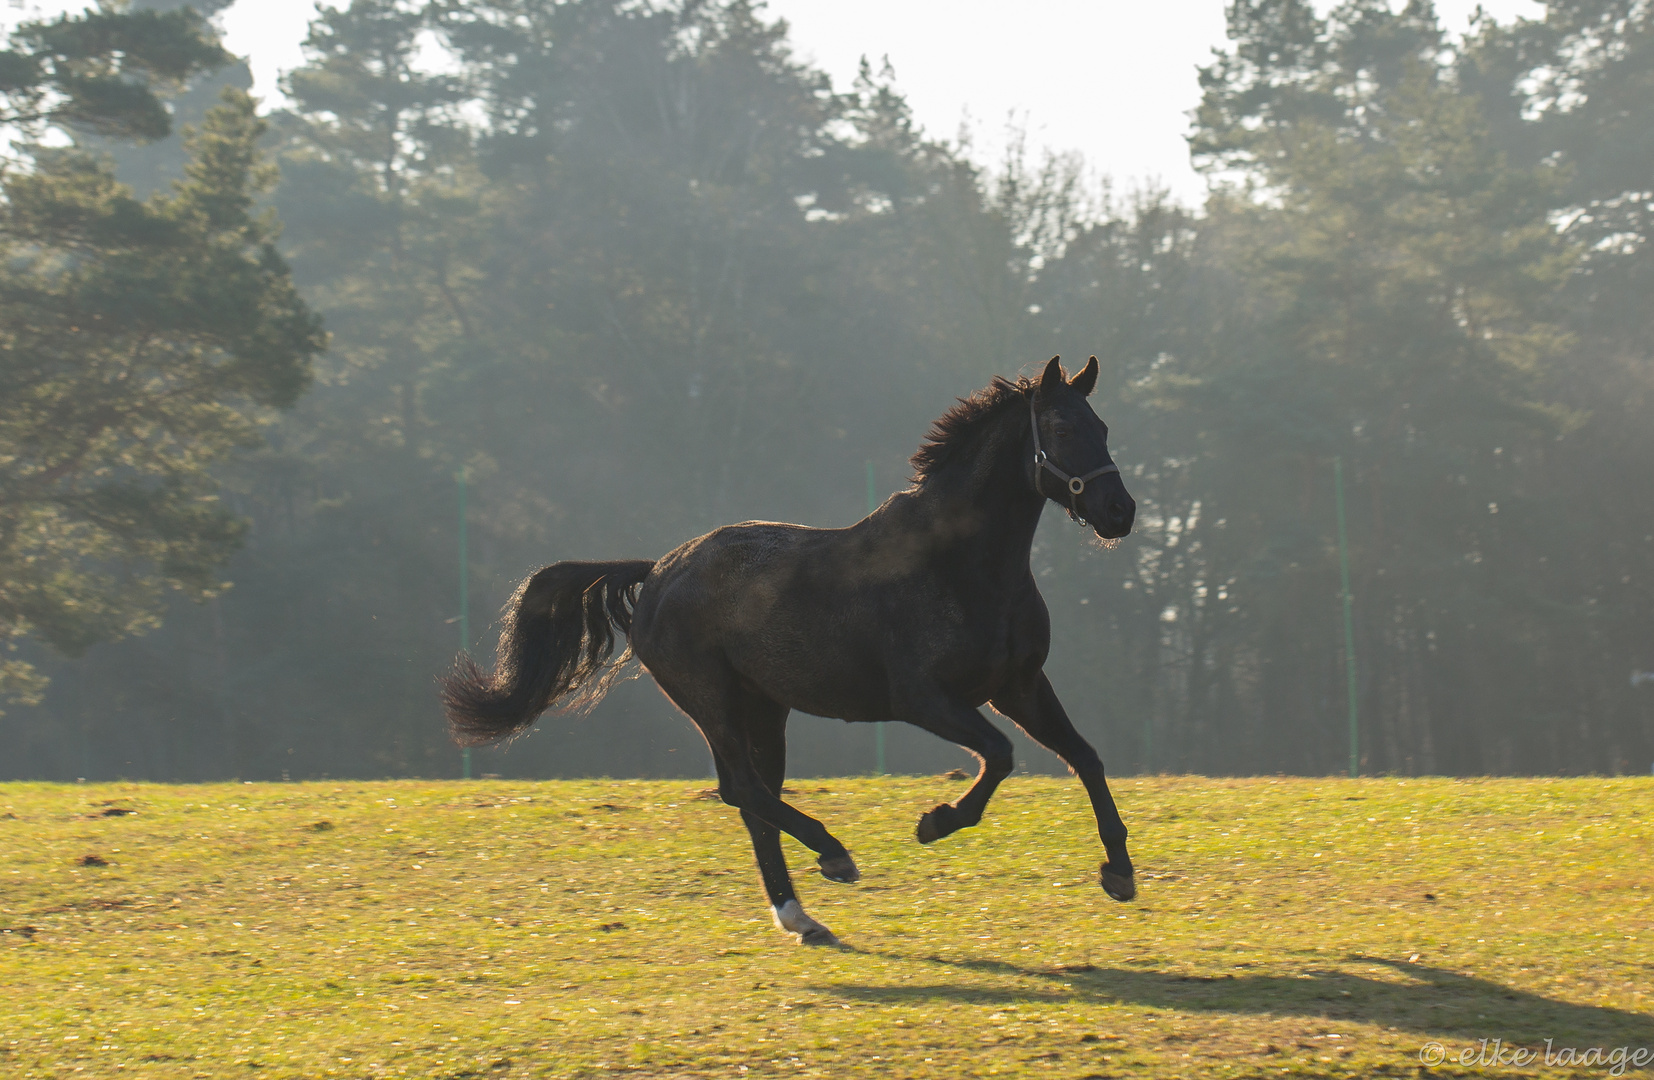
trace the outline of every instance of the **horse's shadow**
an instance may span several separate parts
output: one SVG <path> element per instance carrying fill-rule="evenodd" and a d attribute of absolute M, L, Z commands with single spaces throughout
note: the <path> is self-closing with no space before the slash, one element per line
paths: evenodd
<path fill-rule="evenodd" d="M 1002 961 L 879 953 L 892 959 L 924 962 L 948 969 L 1035 980 L 1046 985 L 988 988 L 943 981 L 917 985 L 830 984 L 813 987 L 819 991 L 888 1004 L 948 1001 L 999 1004 L 1038 1002 L 1109 1005 L 1133 1004 L 1180 1011 L 1344 1020 L 1470 1041 L 1502 1038 L 1506 1044 L 1536 1046 L 1551 1038 L 1559 1046 L 1654 1046 L 1654 1017 L 1620 1009 L 1557 1000 L 1485 979 L 1421 965 L 1356 955 L 1346 957 L 1347 962 L 1386 966 L 1409 978 L 1394 982 L 1330 969 L 1307 968 L 1296 974 L 1240 974 L 1209 977 L 1118 967 L 1029 968 Z"/>

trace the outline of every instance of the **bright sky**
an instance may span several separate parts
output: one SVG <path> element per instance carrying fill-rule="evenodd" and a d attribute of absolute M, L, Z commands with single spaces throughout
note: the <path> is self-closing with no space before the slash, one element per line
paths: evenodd
<path fill-rule="evenodd" d="M 769 0 L 768 11 L 789 21 L 796 53 L 829 73 L 837 87 L 849 86 L 863 54 L 877 65 L 888 55 L 918 121 L 932 137 L 952 139 L 964 125 L 970 128 L 979 161 L 998 157 L 1008 119 L 1027 127 L 1032 145 L 1080 152 L 1095 171 L 1113 176 L 1118 187 L 1156 181 L 1187 202 L 1199 202 L 1204 188 L 1188 163 L 1185 142 L 1189 113 L 1199 101 L 1196 71 L 1225 40 L 1224 0 L 956 0 L 944 5 L 931 0 Z M 312 0 L 240 0 L 222 16 L 227 48 L 250 59 L 257 95 L 278 97 L 277 75 L 301 63 L 300 43 L 314 7 Z M 1499 21 L 1543 15 L 1541 6 L 1532 0 L 1479 0 Z M 1436 0 L 1444 27 L 1458 33 L 1465 28 L 1478 0 Z M 55 11 L 85 6 L 63 0 L 8 0 L 8 24 L 24 9 Z"/>

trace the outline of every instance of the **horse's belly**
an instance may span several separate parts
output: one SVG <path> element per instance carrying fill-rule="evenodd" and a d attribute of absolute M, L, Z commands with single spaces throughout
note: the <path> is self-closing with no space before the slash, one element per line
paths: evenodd
<path fill-rule="evenodd" d="M 797 711 L 824 717 L 851 720 L 871 720 L 888 711 L 888 686 L 881 667 L 874 658 L 857 655 L 860 651 L 837 642 L 806 639 L 782 632 L 746 642 L 733 641 L 728 654 L 732 664 L 748 687 Z"/>

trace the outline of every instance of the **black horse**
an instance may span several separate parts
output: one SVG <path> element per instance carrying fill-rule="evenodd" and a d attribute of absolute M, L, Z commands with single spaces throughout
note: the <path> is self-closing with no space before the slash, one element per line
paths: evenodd
<path fill-rule="evenodd" d="M 465 655 L 442 684 L 442 698 L 455 738 L 467 746 L 494 742 L 525 730 L 548 708 L 581 709 L 601 698 L 632 653 L 704 735 L 716 764 L 721 799 L 742 812 L 777 925 L 809 944 L 838 944 L 832 932 L 803 913 L 779 844 L 783 830 L 816 853 L 821 873 L 832 882 L 855 882 L 860 874 L 845 847 L 821 823 L 781 799 L 789 710 L 858 722 L 905 721 L 969 749 L 982 764 L 966 794 L 920 816 L 916 839 L 927 844 L 979 822 L 989 797 L 1013 768 L 1012 743 L 977 710 L 986 702 L 1068 763 L 1089 792 L 1106 855 L 1100 885 L 1117 901 L 1136 895 L 1127 837 L 1096 753 L 1074 728 L 1042 670 L 1050 642 L 1048 613 L 1029 567 L 1030 548 L 1042 509 L 1052 499 L 1106 540 L 1128 534 L 1136 511 L 1107 449 L 1107 429 L 1086 401 L 1098 377 L 1094 357 L 1070 382 L 1054 357 L 1038 381 L 997 379 L 941 416 L 914 457 L 915 483 L 848 529 L 819 529 L 758 521 L 720 528 L 652 561 L 563 562 L 541 569 L 523 583 L 505 609 L 495 671 L 486 675 Z M 616 631 L 629 637 L 631 647 L 611 664 Z"/>

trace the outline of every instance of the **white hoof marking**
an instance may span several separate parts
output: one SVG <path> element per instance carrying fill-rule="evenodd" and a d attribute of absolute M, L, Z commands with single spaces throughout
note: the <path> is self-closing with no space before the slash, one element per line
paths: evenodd
<path fill-rule="evenodd" d="M 836 937 L 824 926 L 806 914 L 797 900 L 793 899 L 778 907 L 771 909 L 776 927 L 794 934 L 802 941 L 838 943 Z"/>

